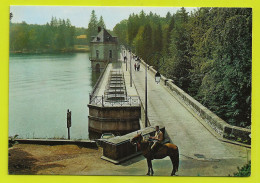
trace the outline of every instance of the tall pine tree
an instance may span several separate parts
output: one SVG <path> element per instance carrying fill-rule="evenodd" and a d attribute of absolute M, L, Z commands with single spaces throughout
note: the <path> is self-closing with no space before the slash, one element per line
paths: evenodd
<path fill-rule="evenodd" d="M 106 25 L 105 24 L 102 16 L 101 15 L 98 23 L 98 25 L 99 27 L 106 28 Z"/>
<path fill-rule="evenodd" d="M 91 15 L 91 17 L 88 25 L 87 34 L 87 43 L 90 43 L 91 39 L 92 41 L 92 36 L 96 36 L 97 32 L 98 23 L 97 18 L 97 17 L 94 10 L 92 10 Z"/>

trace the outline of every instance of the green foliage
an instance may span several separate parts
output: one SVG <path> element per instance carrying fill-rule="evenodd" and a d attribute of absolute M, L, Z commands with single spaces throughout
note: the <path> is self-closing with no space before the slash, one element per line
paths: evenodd
<path fill-rule="evenodd" d="M 77 28 L 71 25 L 71 21 L 69 19 L 63 20 L 65 19 L 57 19 L 56 17 L 52 17 L 51 21 L 44 25 L 35 25 L 37 24 L 30 25 L 25 22 L 19 23 L 10 23 L 10 51 L 13 52 L 38 52 L 36 51 L 43 52 L 49 52 L 72 51 L 75 44 L 79 44 L 84 45 L 89 44 L 92 38 L 91 36 L 97 36 L 97 27 L 100 26 L 104 28 L 106 27 L 102 16 L 100 18 L 98 22 L 94 9 L 91 14 L 90 21 L 88 25 L 88 29 L 82 28 Z M 80 40 L 76 39 L 76 36 L 83 35 L 87 34 L 87 39 L 82 39 Z"/>
<path fill-rule="evenodd" d="M 78 28 L 80 27 L 76 27 L 75 30 L 75 36 L 86 35 L 86 33 L 87 29 L 82 27 Z M 83 45 L 87 45 L 87 38 L 81 39 L 77 39 L 77 37 L 75 37 L 74 42 L 75 45 Z M 86 46 L 82 46 L 84 47 Z"/>
<path fill-rule="evenodd" d="M 8 146 L 9 148 L 14 146 L 14 145 L 18 143 L 15 139 L 19 136 L 18 135 L 14 135 L 16 136 L 10 137 L 10 138 Z"/>
<path fill-rule="evenodd" d="M 175 83 L 185 91 L 187 91 L 189 86 L 190 81 L 189 77 L 191 66 L 192 41 L 190 37 L 190 31 L 188 25 L 188 14 L 184 8 L 180 9 L 175 15 L 176 22 L 175 23 L 173 28 L 171 32 L 170 53 L 170 54 L 167 60 L 169 64 L 168 64 L 166 76 L 173 78 Z"/>
<path fill-rule="evenodd" d="M 242 126 L 243 127 L 251 125 L 251 65 L 252 57 L 251 59 L 252 39 L 252 26 L 251 9 L 231 9 L 217 8 L 211 10 L 208 17 L 211 17 L 211 22 L 207 37 L 204 38 L 203 42 L 210 42 L 210 49 L 204 55 L 205 64 L 210 63 L 203 76 L 202 73 L 202 80 L 196 97 L 218 115 L 232 125 Z M 196 48 L 200 53 L 200 49 Z"/>
<path fill-rule="evenodd" d="M 91 15 L 91 16 L 90 20 L 88 24 L 88 28 L 86 33 L 88 37 L 87 38 L 87 43 L 89 44 L 92 39 L 92 36 L 96 36 L 98 28 L 98 22 L 97 17 L 94 10 L 92 10 Z"/>
<path fill-rule="evenodd" d="M 145 60 L 152 53 L 159 52 L 164 55 L 165 64 L 160 68 L 160 72 L 168 78 L 173 79 L 174 83 L 226 121 L 232 125 L 245 127 L 251 125 L 251 73 L 252 51 L 252 9 L 248 8 L 200 8 L 188 14 L 183 7 L 174 14 L 167 13 L 166 17 L 161 17 L 151 12 L 147 15 L 142 11 L 138 14 L 131 14 L 128 19 L 121 22 L 115 26 L 114 31 L 122 44 L 134 46 L 135 52 L 149 64 L 155 66 L 152 60 Z"/>
<path fill-rule="evenodd" d="M 10 23 L 10 51 L 64 51 L 73 49 L 74 43 L 75 27 L 71 25 L 70 19 L 64 20 L 61 19 L 57 20 L 56 17 L 52 17 L 51 22 L 44 25 L 29 25 L 25 22 L 19 23 Z"/>
<path fill-rule="evenodd" d="M 105 28 L 106 28 L 104 21 L 102 16 L 101 15 L 98 23 L 98 26 Z"/>
<path fill-rule="evenodd" d="M 238 172 L 234 173 L 234 176 L 239 177 L 249 177 L 251 174 L 251 161 L 249 161 L 248 164 L 245 165 L 241 168 L 238 167 L 237 170 L 238 168 Z"/>
<path fill-rule="evenodd" d="M 87 44 L 89 44 L 92 40 L 92 36 L 96 36 L 98 32 L 97 33 L 98 29 L 99 26 L 103 28 L 106 28 L 106 26 L 104 22 L 103 18 L 101 15 L 99 21 L 98 20 L 94 10 L 92 10 L 90 20 L 88 24 L 88 28 L 86 32 L 87 36 Z"/>
<path fill-rule="evenodd" d="M 174 14 L 167 13 L 165 18 L 151 12 L 146 15 L 143 10 L 138 14 L 131 14 L 127 20 L 123 20 L 114 27 L 112 35 L 117 35 L 120 44 L 132 46 L 135 53 L 146 61 L 149 65 L 153 65 L 155 69 L 159 69 L 154 61 L 156 58 L 146 60 L 152 53 L 159 53 L 163 54 L 165 62 L 159 71 L 168 78 L 173 79 L 174 83 L 219 116 L 232 125 L 246 127 L 251 125 L 251 77 L 252 73 L 251 69 L 252 63 L 252 9 L 248 8 L 199 8 L 189 15 L 183 7 Z M 93 9 L 87 30 L 83 28 L 76 28 L 72 26 L 69 20 L 63 20 L 52 17 L 51 22 L 44 25 L 29 25 L 24 22 L 17 24 L 10 23 L 10 51 L 36 50 L 45 50 L 60 51 L 72 49 L 75 43 L 75 35 L 79 35 L 87 33 L 87 44 L 91 41 L 91 37 L 96 35 L 98 26 L 106 27 L 102 17 L 98 20 Z"/>
<path fill-rule="evenodd" d="M 128 43 L 128 36 L 127 32 L 128 28 L 127 27 L 127 22 L 128 24 L 127 20 L 122 20 L 120 23 L 116 24 L 116 25 L 113 29 L 113 31 L 117 36 L 119 39 L 119 43 L 123 45 L 127 45 Z"/>

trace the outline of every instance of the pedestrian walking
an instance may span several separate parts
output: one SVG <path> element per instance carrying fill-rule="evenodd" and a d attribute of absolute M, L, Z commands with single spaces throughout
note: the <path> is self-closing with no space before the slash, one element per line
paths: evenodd
<path fill-rule="evenodd" d="M 140 64 L 138 62 L 137 67 L 137 71 L 141 70 L 140 69 Z"/>
<path fill-rule="evenodd" d="M 135 72 L 137 68 L 136 66 L 136 62 L 134 65 Z"/>

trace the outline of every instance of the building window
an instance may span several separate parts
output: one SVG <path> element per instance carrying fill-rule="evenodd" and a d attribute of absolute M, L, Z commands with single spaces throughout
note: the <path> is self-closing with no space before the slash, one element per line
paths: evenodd
<path fill-rule="evenodd" d="M 96 57 L 98 60 L 99 56 L 99 50 L 96 50 Z"/>
<path fill-rule="evenodd" d="M 109 50 L 109 58 L 112 58 L 112 50 Z"/>

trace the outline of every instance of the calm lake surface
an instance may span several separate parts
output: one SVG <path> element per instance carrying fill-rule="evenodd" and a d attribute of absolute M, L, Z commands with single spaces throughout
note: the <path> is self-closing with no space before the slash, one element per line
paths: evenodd
<path fill-rule="evenodd" d="M 72 110 L 72 116 L 71 139 L 88 139 L 88 109 L 87 105 L 89 101 L 89 94 L 98 78 L 100 73 L 92 72 L 90 63 L 88 53 L 75 53 L 71 54 L 42 54 L 36 55 L 32 54 L 10 55 L 9 68 L 9 137 L 18 134 L 20 138 L 67 138 L 67 109 Z"/>

